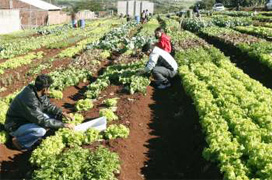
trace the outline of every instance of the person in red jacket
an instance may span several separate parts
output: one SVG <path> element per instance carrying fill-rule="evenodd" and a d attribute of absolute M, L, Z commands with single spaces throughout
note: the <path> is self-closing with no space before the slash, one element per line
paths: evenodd
<path fill-rule="evenodd" d="M 155 35 L 156 39 L 159 39 L 158 43 L 157 43 L 154 45 L 160 48 L 169 53 L 173 52 L 172 51 L 171 41 L 170 37 L 165 34 L 163 29 L 160 27 L 155 30 Z"/>

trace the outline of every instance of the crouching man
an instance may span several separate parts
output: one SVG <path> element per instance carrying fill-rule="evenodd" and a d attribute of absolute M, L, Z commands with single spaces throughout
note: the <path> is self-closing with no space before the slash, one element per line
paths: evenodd
<path fill-rule="evenodd" d="M 171 86 L 169 79 L 174 77 L 177 73 L 177 70 L 178 66 L 175 60 L 169 53 L 158 47 L 152 45 L 148 43 L 146 43 L 142 48 L 142 52 L 149 56 L 149 60 L 145 68 L 137 73 L 138 75 L 146 73 L 151 72 L 153 76 L 156 81 L 155 83 L 156 83 L 158 89 L 164 89 Z"/>
<path fill-rule="evenodd" d="M 56 119 L 61 119 L 62 116 L 71 119 L 71 118 L 68 114 L 64 112 L 59 108 L 53 105 L 49 100 L 47 96 L 50 85 L 54 82 L 50 76 L 42 74 L 42 75 L 37 76 L 34 86 L 30 84 L 23 89 L 14 99 L 11 104 L 8 110 L 6 117 L 5 128 L 13 138 L 12 139 L 13 146 L 19 150 L 24 149 L 29 149 L 40 139 L 46 134 L 46 129 L 53 129 L 64 128 L 62 127 L 73 129 L 75 125 L 64 123 Z"/>

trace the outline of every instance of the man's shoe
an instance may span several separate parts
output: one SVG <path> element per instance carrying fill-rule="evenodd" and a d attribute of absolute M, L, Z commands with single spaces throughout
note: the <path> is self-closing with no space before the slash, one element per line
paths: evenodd
<path fill-rule="evenodd" d="M 23 149 L 21 145 L 19 143 L 16 137 L 13 137 L 12 139 L 12 143 L 14 147 L 15 148 L 17 149 L 15 150 L 22 150 Z"/>
<path fill-rule="evenodd" d="M 156 87 L 159 89 L 165 89 L 171 86 L 171 84 L 169 82 L 165 84 L 160 84 L 160 85 Z"/>

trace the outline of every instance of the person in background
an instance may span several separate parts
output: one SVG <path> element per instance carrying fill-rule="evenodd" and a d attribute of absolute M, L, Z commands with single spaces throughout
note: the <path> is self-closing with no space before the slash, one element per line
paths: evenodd
<path fill-rule="evenodd" d="M 127 13 L 126 18 L 126 19 L 128 23 L 131 19 L 130 15 L 128 14 Z"/>
<path fill-rule="evenodd" d="M 146 19 L 146 14 L 144 9 L 143 12 L 141 14 L 141 22 L 144 23 L 145 23 Z"/>
<path fill-rule="evenodd" d="M 154 46 L 149 43 L 146 43 L 142 48 L 142 52 L 149 56 L 149 60 L 145 68 L 137 72 L 137 75 L 140 75 L 151 72 L 155 80 L 155 83 L 158 89 L 164 89 L 171 86 L 169 79 L 174 77 L 177 73 L 177 70 L 178 66 L 175 60 L 169 53 L 158 47 Z"/>
<path fill-rule="evenodd" d="M 146 21 L 149 21 L 149 12 L 147 8 L 145 12 L 146 16 L 145 14 L 146 18 Z"/>
<path fill-rule="evenodd" d="M 199 4 L 197 4 L 195 5 L 193 10 L 196 15 L 196 17 L 200 17 L 199 6 Z"/>
<path fill-rule="evenodd" d="M 49 100 L 47 96 L 50 85 L 54 82 L 50 76 L 42 74 L 42 75 L 37 76 L 34 85 L 30 84 L 23 89 L 14 99 L 11 104 L 6 115 L 5 128 L 13 138 L 12 137 L 12 142 L 14 147 L 19 150 L 25 149 L 29 149 L 40 139 L 45 136 L 47 129 L 51 129 L 66 128 L 73 129 L 75 125 L 66 123 L 56 119 L 62 119 L 62 115 L 63 116 L 69 119 L 72 119 L 68 114 L 64 112 L 59 108 L 52 104 Z"/>
<path fill-rule="evenodd" d="M 165 34 L 163 29 L 160 27 L 158 27 L 155 31 L 155 38 L 158 39 L 158 42 L 154 45 L 157 46 L 165 51 L 169 53 L 171 53 L 171 55 L 173 55 L 172 52 L 171 38 Z"/>
<path fill-rule="evenodd" d="M 78 27 L 78 23 L 76 19 L 74 19 L 74 22 L 73 27 L 76 28 Z"/>

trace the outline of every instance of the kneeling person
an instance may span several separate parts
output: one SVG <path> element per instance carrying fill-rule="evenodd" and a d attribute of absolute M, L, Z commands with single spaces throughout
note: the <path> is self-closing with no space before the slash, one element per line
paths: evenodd
<path fill-rule="evenodd" d="M 148 43 L 146 43 L 142 48 L 142 52 L 149 56 L 149 60 L 145 68 L 137 74 L 141 74 L 151 72 L 154 77 L 156 81 L 157 87 L 159 89 L 164 89 L 171 86 L 170 81 L 169 83 L 169 78 L 173 78 L 177 73 L 177 70 L 178 66 L 174 58 L 167 52 L 159 48 Z"/>
<path fill-rule="evenodd" d="M 6 117 L 5 128 L 13 137 L 12 141 L 14 146 L 18 149 L 30 149 L 34 144 L 36 142 L 46 134 L 46 128 L 55 129 L 66 127 L 67 128 L 73 129 L 74 125 L 61 122 L 56 118 L 64 116 L 67 118 L 71 119 L 71 117 L 60 109 L 52 104 L 51 103 L 46 95 L 47 95 L 50 86 L 53 82 L 52 78 L 47 75 L 40 75 L 36 78 L 34 86 L 30 84 L 23 89 L 14 99 L 11 104 L 8 110 Z"/>

